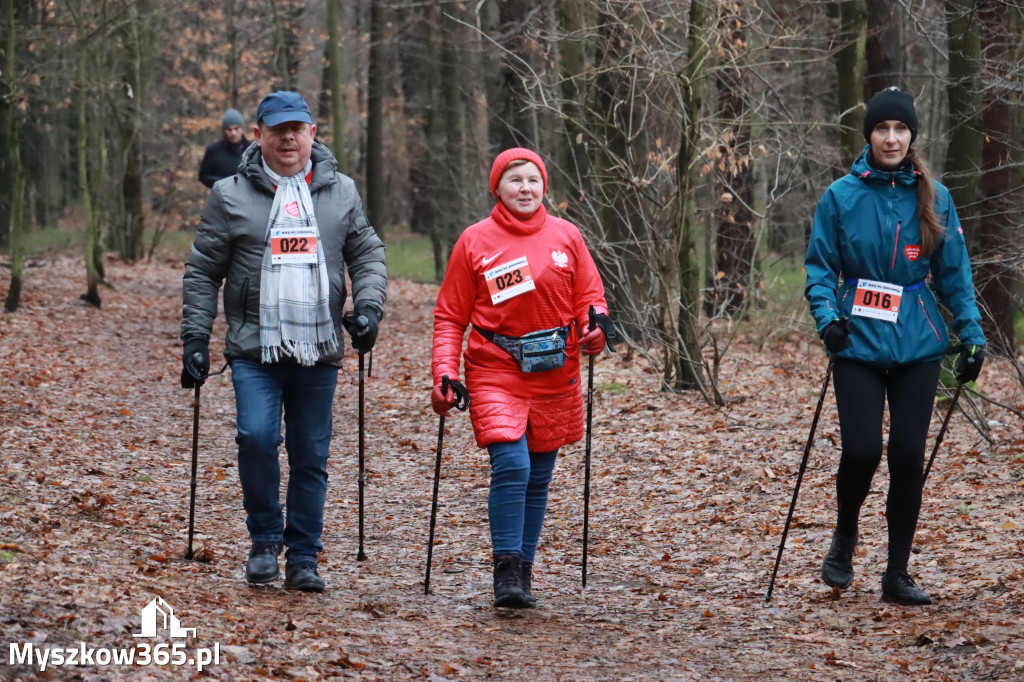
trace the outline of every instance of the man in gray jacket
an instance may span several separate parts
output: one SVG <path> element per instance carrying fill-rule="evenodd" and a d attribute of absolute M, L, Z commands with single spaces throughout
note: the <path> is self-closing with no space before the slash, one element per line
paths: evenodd
<path fill-rule="evenodd" d="M 210 366 L 208 345 L 222 284 L 227 331 L 225 356 L 231 366 L 237 414 L 238 467 L 251 544 L 245 578 L 252 584 L 268 584 L 279 577 L 278 554 L 286 547 L 285 588 L 321 593 L 325 587 L 316 564 L 321 545 L 334 394 L 343 351 L 343 309 L 346 298 L 345 268 L 351 280 L 354 312 L 345 317 L 355 350 L 368 353 L 375 341 L 385 299 L 387 282 L 383 244 L 367 220 L 353 181 L 337 171 L 337 162 L 328 149 L 314 139 L 316 129 L 307 104 L 297 92 L 273 92 L 260 102 L 254 134 L 257 144 L 244 152 L 240 172 L 215 184 L 206 206 L 185 268 L 181 336 L 184 343 L 182 386 L 189 389 L 204 381 Z M 284 441 L 290 469 L 284 515 L 279 498 L 280 471 L 277 448 Z M 286 439 L 280 434 L 283 411 Z"/>

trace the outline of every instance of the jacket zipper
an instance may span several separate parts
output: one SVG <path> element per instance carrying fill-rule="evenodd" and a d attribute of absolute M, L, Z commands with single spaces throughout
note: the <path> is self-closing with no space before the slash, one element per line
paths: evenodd
<path fill-rule="evenodd" d="M 918 298 L 919 303 L 926 318 L 928 322 L 936 336 L 937 340 L 941 341 L 941 337 L 932 323 L 925 307 L 921 298 Z"/>
<path fill-rule="evenodd" d="M 898 250 L 899 236 L 901 225 L 901 220 L 898 220 L 897 225 L 896 237 L 894 247 L 893 255 L 892 260 L 891 269 L 895 269 L 895 263 L 896 257 Z"/>

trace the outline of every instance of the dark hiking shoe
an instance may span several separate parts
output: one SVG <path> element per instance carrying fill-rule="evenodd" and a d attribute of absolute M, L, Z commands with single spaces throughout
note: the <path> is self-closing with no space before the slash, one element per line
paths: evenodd
<path fill-rule="evenodd" d="M 494 557 L 494 575 L 493 579 L 494 591 L 494 599 L 493 606 L 501 608 L 524 608 L 528 606 L 526 595 L 522 587 L 522 558 L 518 555 L 499 555 Z"/>
<path fill-rule="evenodd" d="M 535 607 L 537 603 L 537 599 L 532 593 L 531 589 L 532 585 L 532 574 L 533 562 L 523 560 L 521 566 L 522 566 L 521 575 L 521 584 L 525 597 L 526 607 L 529 608 Z"/>
<path fill-rule="evenodd" d="M 837 530 L 833 535 L 830 547 L 822 565 L 822 578 L 827 585 L 843 589 L 849 587 L 854 577 L 852 562 L 854 552 L 857 542 L 856 535 L 851 538 L 840 534 Z"/>
<path fill-rule="evenodd" d="M 286 566 L 286 575 L 284 585 L 285 589 L 298 590 L 303 592 L 322 593 L 325 588 L 325 584 L 318 574 L 316 563 L 310 562 L 305 562 L 294 565 L 290 564 Z"/>
<path fill-rule="evenodd" d="M 252 584 L 265 584 L 276 580 L 280 574 L 277 558 L 282 549 L 282 542 L 263 542 L 257 541 L 252 544 L 245 570 L 247 581 Z"/>
<path fill-rule="evenodd" d="M 932 603 L 930 597 L 917 587 L 915 583 L 905 571 L 887 572 L 882 576 L 882 601 L 908 606 L 915 605 L 928 605 Z"/>

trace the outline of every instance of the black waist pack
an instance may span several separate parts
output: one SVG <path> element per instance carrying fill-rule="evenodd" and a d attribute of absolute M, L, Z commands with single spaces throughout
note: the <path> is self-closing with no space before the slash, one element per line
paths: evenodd
<path fill-rule="evenodd" d="M 474 327 L 484 338 L 498 346 L 516 360 L 523 372 L 532 373 L 552 370 L 564 367 L 569 327 L 552 328 L 535 332 L 519 337 L 508 336 L 480 328 Z"/>

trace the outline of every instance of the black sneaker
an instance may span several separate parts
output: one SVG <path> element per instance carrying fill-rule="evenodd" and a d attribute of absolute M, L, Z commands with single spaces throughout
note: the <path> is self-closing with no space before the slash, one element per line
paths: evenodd
<path fill-rule="evenodd" d="M 280 574 L 277 558 L 282 549 L 282 542 L 265 542 L 257 541 L 252 544 L 245 570 L 247 581 L 252 584 L 267 584 L 277 579 Z"/>
<path fill-rule="evenodd" d="M 494 557 L 494 574 L 493 578 L 494 592 L 494 599 L 493 606 L 501 608 L 525 608 L 529 606 L 527 602 L 526 595 L 522 587 L 522 557 L 518 555 L 499 555 Z"/>
<path fill-rule="evenodd" d="M 837 530 L 833 535 L 830 547 L 822 565 L 822 578 L 827 585 L 843 589 L 849 587 L 854 577 L 852 562 L 854 552 L 857 542 L 857 536 L 850 537 L 841 535 Z"/>
<path fill-rule="evenodd" d="M 284 585 L 285 589 L 296 590 L 304 592 L 317 593 L 322 593 L 325 588 L 325 584 L 318 574 L 317 568 L 317 564 L 313 562 L 304 562 L 297 564 L 288 564 L 286 567 L 286 575 Z"/>
<path fill-rule="evenodd" d="M 525 596 L 526 607 L 530 608 L 535 607 L 537 603 L 537 599 L 532 593 L 531 589 L 532 585 L 532 574 L 533 562 L 523 560 L 521 574 L 521 586 L 524 592 Z"/>
<path fill-rule="evenodd" d="M 906 571 L 897 571 L 891 572 L 887 571 L 882 578 L 882 597 L 883 601 L 909 606 L 916 605 L 928 605 L 932 603 L 930 597 L 916 586 L 915 582 L 910 578 Z"/>

